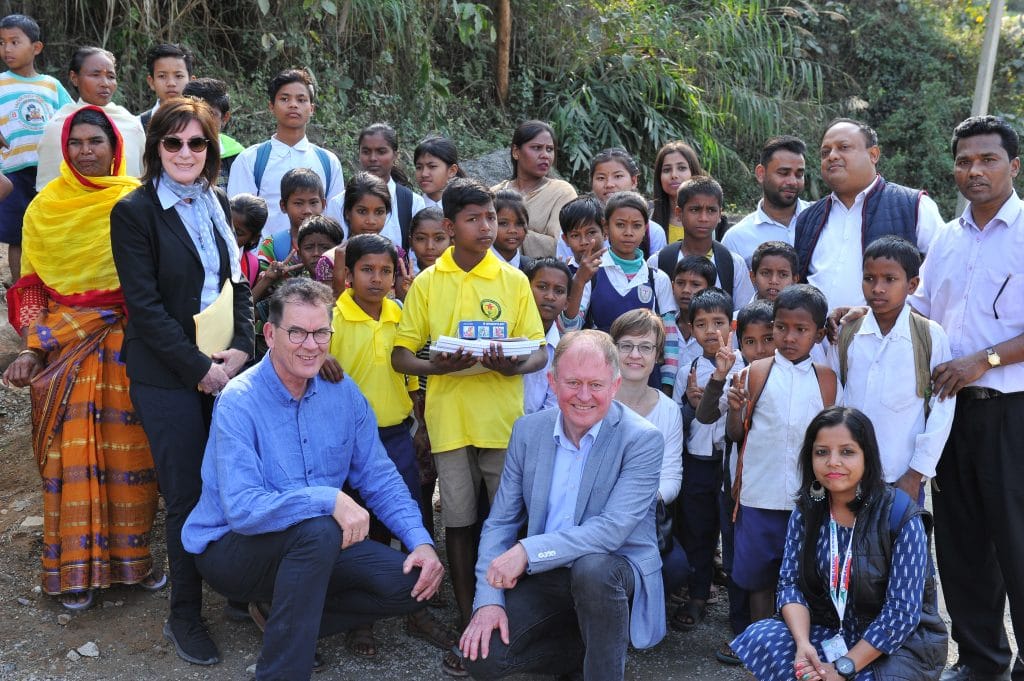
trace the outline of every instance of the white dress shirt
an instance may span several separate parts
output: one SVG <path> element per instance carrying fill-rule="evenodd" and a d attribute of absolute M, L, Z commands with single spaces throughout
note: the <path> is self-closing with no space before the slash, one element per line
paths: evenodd
<path fill-rule="evenodd" d="M 763 199 L 758 201 L 756 210 L 748 214 L 729 229 L 722 238 L 722 243 L 731 251 L 741 256 L 747 264 L 748 268 L 752 268 L 752 256 L 757 247 L 767 241 L 781 241 L 790 245 L 794 245 L 796 220 L 799 215 L 811 203 L 797 198 L 795 213 L 788 224 L 782 224 L 763 211 Z"/>
<path fill-rule="evenodd" d="M 942 326 L 948 337 L 952 358 L 960 358 L 1024 334 L 1024 202 L 1014 193 L 1003 205 L 994 218 L 981 230 L 975 222 L 969 204 L 960 218 L 949 223 L 936 237 L 922 268 L 922 283 L 910 300 L 912 307 Z M 970 385 L 990 388 L 1005 392 L 1024 392 L 1024 362 L 991 368 Z"/>
<path fill-rule="evenodd" d="M 397 246 L 402 246 L 401 226 L 398 214 L 397 191 L 397 186 L 394 179 L 389 179 L 387 184 L 391 201 L 391 210 L 388 214 L 386 222 L 380 234 L 388 238 Z M 349 229 L 343 214 L 345 192 L 343 188 L 340 193 L 328 202 L 325 214 L 336 219 L 340 223 L 347 238 L 349 234 Z M 410 216 L 414 216 L 425 207 L 423 195 L 413 192 Z"/>
<path fill-rule="evenodd" d="M 331 167 L 330 187 L 319 156 L 315 150 L 317 146 L 304 137 L 292 147 L 280 141 L 274 135 L 270 138 L 271 148 L 267 164 L 262 175 L 260 188 L 255 185 L 255 164 L 259 144 L 248 147 L 237 156 L 231 167 L 227 189 L 228 196 L 233 197 L 244 192 L 257 195 L 267 200 L 268 218 L 261 233 L 266 237 L 277 232 L 290 229 L 289 218 L 280 209 L 281 194 L 280 190 L 281 180 L 285 173 L 295 168 L 309 168 L 319 175 L 325 186 L 325 195 L 328 202 L 344 190 L 345 182 L 342 167 L 337 157 L 331 151 L 326 151 Z"/>
<path fill-rule="evenodd" d="M 812 254 L 807 282 L 817 287 L 825 294 L 830 307 L 865 305 L 862 289 L 862 266 L 863 260 L 862 233 L 864 200 L 881 179 L 877 177 L 862 191 L 856 195 L 853 205 L 848 209 L 834 192 L 832 196 L 832 204 L 827 220 Z M 943 227 L 944 223 L 934 201 L 924 194 L 918 204 L 917 245 L 922 252 L 928 252 L 931 240 Z"/>
<path fill-rule="evenodd" d="M 799 456 L 806 430 L 811 421 L 824 407 L 819 384 L 810 358 L 795 365 L 776 351 L 775 361 L 763 390 L 755 406 L 751 427 L 744 452 L 740 503 L 745 506 L 771 510 L 793 510 L 802 479 Z M 841 388 L 837 385 L 837 404 L 841 398 Z M 747 385 L 749 391 L 749 374 Z"/>
<path fill-rule="evenodd" d="M 910 308 L 907 304 L 888 334 L 883 336 L 873 312 L 869 312 L 851 341 L 847 354 L 847 374 L 842 405 L 859 409 L 869 417 L 875 429 L 886 482 L 895 483 L 910 467 L 928 477 L 932 477 L 950 431 L 955 409 L 955 399 L 940 401 L 932 395 L 930 400 L 931 410 L 926 422 L 923 398 L 917 395 L 915 362 L 910 323 Z M 951 358 L 948 340 L 945 333 L 937 323 L 929 322 L 931 341 L 931 369 Z M 828 360 L 838 376 L 840 364 L 837 346 L 832 346 Z"/>
<path fill-rule="evenodd" d="M 716 450 L 723 454 L 725 446 L 725 435 L 728 405 L 728 391 L 724 390 L 719 401 L 720 418 L 715 422 L 710 424 L 701 423 L 695 418 L 690 424 L 687 439 L 687 452 L 692 456 L 705 459 L 713 457 Z M 696 361 L 696 383 L 700 387 L 705 389 L 715 370 L 715 361 L 706 357 L 702 353 Z M 734 373 L 743 368 L 744 363 L 740 351 L 734 351 L 736 362 L 726 375 L 725 382 L 728 387 Z M 692 361 L 685 366 L 686 377 L 677 375 L 677 382 L 682 377 L 684 394 Z M 684 368 L 681 363 L 679 371 L 683 372 Z"/>

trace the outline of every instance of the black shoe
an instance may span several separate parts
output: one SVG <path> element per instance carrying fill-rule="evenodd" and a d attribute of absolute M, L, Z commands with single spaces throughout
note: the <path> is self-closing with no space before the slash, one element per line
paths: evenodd
<path fill-rule="evenodd" d="M 163 628 L 163 633 L 166 638 L 173 643 L 178 656 L 188 662 L 199 665 L 207 666 L 216 664 L 220 661 L 219 652 L 206 627 L 200 620 L 184 620 L 171 618 L 166 621 Z"/>
<path fill-rule="evenodd" d="M 250 620 L 250 616 L 248 610 L 248 602 L 228 600 L 223 609 L 223 613 L 226 619 L 236 622 L 246 622 Z"/>
<path fill-rule="evenodd" d="M 959 662 L 941 673 L 940 681 L 1004 681 L 1009 678 L 1006 672 L 995 674 L 987 674 L 974 671 L 971 667 L 964 663 Z"/>

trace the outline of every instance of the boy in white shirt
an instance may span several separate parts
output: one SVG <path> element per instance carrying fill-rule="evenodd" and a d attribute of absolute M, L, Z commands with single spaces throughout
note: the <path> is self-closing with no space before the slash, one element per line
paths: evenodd
<path fill-rule="evenodd" d="M 268 140 L 249 147 L 238 155 L 232 166 L 227 188 L 229 198 L 245 192 L 262 197 L 267 201 L 269 216 L 262 230 L 262 235 L 267 236 L 289 228 L 289 219 L 279 207 L 281 197 L 279 190 L 283 175 L 294 168 L 309 168 L 321 177 L 328 202 L 343 191 L 345 183 L 341 164 L 335 154 L 310 142 L 306 136 L 307 126 L 315 111 L 313 80 L 305 70 L 289 69 L 276 75 L 268 84 L 269 107 L 277 122 L 276 133 Z"/>
<path fill-rule="evenodd" d="M 946 332 L 936 323 L 914 315 L 906 301 L 919 285 L 920 254 L 916 246 L 901 237 L 886 235 L 871 243 L 864 252 L 862 290 L 870 309 L 866 317 L 848 323 L 841 332 L 838 343 L 830 349 L 829 360 L 844 387 L 842 405 L 860 409 L 871 419 L 877 435 L 886 482 L 897 486 L 923 506 L 923 483 L 932 477 L 951 429 L 955 408 L 955 397 L 940 401 L 931 395 L 930 376 L 935 367 L 952 359 Z"/>

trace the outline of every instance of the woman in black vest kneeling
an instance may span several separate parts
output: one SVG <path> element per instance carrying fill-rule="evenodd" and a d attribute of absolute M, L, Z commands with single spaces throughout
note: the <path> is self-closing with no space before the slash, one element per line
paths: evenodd
<path fill-rule="evenodd" d="M 731 643 L 733 649 L 756 678 L 763 681 L 809 681 L 938 679 L 946 660 L 948 634 L 938 616 L 930 548 L 931 517 L 901 491 L 885 486 L 874 429 L 868 417 L 854 409 L 835 407 L 822 411 L 809 425 L 801 452 L 803 482 L 789 526 L 778 589 L 779 614 L 775 618 L 756 622 Z"/>

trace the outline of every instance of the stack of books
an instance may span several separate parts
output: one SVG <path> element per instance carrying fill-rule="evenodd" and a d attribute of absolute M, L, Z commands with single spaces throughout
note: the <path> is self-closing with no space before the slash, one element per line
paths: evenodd
<path fill-rule="evenodd" d="M 489 350 L 492 343 L 500 343 L 504 355 L 508 357 L 514 356 L 524 358 L 539 348 L 543 341 L 520 339 L 463 339 L 447 336 L 441 336 L 429 347 L 430 353 L 455 353 L 460 347 L 470 354 L 476 357 L 481 357 Z"/>

